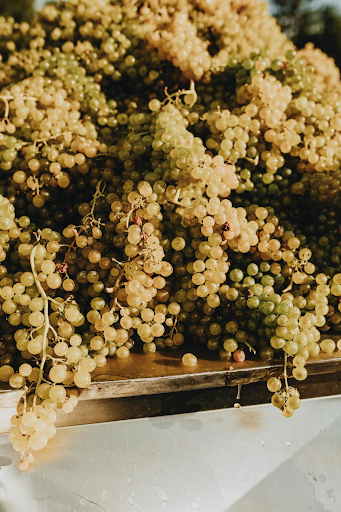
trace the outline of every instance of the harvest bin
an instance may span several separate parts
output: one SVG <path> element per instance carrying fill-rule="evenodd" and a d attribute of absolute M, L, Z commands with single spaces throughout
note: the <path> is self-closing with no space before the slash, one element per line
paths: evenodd
<path fill-rule="evenodd" d="M 131 418 L 154 416 L 202 410 L 208 410 L 235 406 L 269 402 L 271 395 L 266 388 L 265 381 L 271 376 L 283 376 L 283 360 L 264 361 L 248 359 L 242 363 L 218 361 L 213 353 L 211 358 L 206 349 L 195 349 L 199 361 L 195 368 L 186 368 L 181 364 L 182 349 L 151 354 L 133 352 L 128 359 L 109 359 L 106 366 L 95 370 L 93 381 L 87 389 L 79 390 L 79 405 L 72 414 L 64 414 L 60 409 L 58 426 L 93 423 Z M 331 354 L 321 353 L 316 357 L 310 357 L 307 363 L 308 379 L 301 383 L 295 382 L 302 398 L 333 395 L 341 393 L 341 350 Z M 9 420 L 14 411 L 22 392 L 11 390 L 3 384 L 0 391 L 0 433 L 9 431 Z M 246 393 L 240 388 L 248 384 Z M 288 372 L 290 376 L 290 366 Z"/>
<path fill-rule="evenodd" d="M 77 512 L 105 511 L 182 512 L 188 510 L 203 512 L 338 512 L 341 498 L 339 484 L 339 461 L 341 422 L 340 408 L 341 398 L 326 396 L 341 394 L 341 350 L 330 355 L 323 354 L 306 362 L 310 376 L 298 386 L 302 398 L 315 398 L 303 401 L 300 413 L 289 421 L 285 420 L 271 404 L 262 404 L 271 398 L 264 381 L 269 375 L 281 375 L 283 368 L 281 360 L 269 363 L 254 361 L 230 364 L 200 357 L 197 368 L 185 372 L 175 352 L 150 355 L 135 353 L 127 360 L 111 359 L 88 389 L 81 391 L 79 404 L 72 414 L 59 413 L 58 426 L 77 425 L 73 427 L 60 428 L 46 449 L 37 454 L 38 465 L 22 476 L 14 463 L 13 452 L 7 434 L 0 435 L 1 502 L 5 512 L 18 512 L 18 500 L 23 504 L 20 512 L 39 512 L 73 510 Z M 0 393 L 0 424 L 2 433 L 7 430 L 20 393 L 3 389 Z M 233 408 L 237 402 L 243 407 Z"/>

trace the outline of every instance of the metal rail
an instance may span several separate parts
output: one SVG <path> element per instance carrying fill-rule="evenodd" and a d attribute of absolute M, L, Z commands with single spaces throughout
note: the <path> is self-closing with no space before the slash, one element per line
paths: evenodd
<path fill-rule="evenodd" d="M 214 359 L 215 355 L 207 354 L 206 349 L 201 351 L 195 350 L 198 357 L 198 365 L 194 368 L 185 368 L 181 362 L 181 351 L 166 353 L 145 354 L 141 353 L 132 353 L 127 360 L 110 359 L 105 367 L 97 369 L 93 375 L 94 380 L 87 389 L 81 390 L 79 399 L 84 400 L 103 399 L 178 392 L 191 390 L 243 385 L 265 380 L 272 376 L 280 376 L 283 371 L 283 363 L 279 361 L 265 362 L 248 360 L 242 363 L 224 362 Z M 330 354 L 321 353 L 318 357 L 311 357 L 307 362 L 308 376 L 341 372 L 341 350 Z M 12 390 L 4 385 L 0 391 L 0 407 L 14 407 L 20 398 L 23 390 Z M 212 359 L 207 359 L 210 355 Z"/>

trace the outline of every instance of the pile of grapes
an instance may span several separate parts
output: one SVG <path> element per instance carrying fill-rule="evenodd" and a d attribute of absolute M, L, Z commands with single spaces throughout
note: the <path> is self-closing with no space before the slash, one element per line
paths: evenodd
<path fill-rule="evenodd" d="M 69 414 L 78 402 L 72 388 L 87 388 L 95 368 L 104 366 L 108 357 L 128 358 L 131 350 L 175 350 L 184 343 L 194 354 L 196 345 L 204 345 L 223 361 L 244 361 L 246 357 L 284 358 L 284 386 L 276 377 L 267 381 L 273 403 L 289 418 L 300 405 L 298 393 L 287 381 L 287 365 L 299 382 L 307 377 L 306 359 L 336 349 L 336 342 L 320 333 L 341 333 L 341 239 L 338 217 L 341 201 L 341 75 L 332 60 L 311 45 L 298 52 L 283 34 L 261 0 L 161 0 L 149 1 L 71 0 L 44 7 L 32 25 L 0 18 L 0 381 L 24 392 L 9 434 L 15 450 L 22 454 L 19 467 L 26 470 L 34 460 L 33 451 L 43 449 L 56 432 L 55 424 L 58 408 Z M 195 365 L 196 357 L 187 353 L 182 360 L 185 366 Z"/>

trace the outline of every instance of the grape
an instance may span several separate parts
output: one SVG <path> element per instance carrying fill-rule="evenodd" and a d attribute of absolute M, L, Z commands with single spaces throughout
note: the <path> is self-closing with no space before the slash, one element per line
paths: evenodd
<path fill-rule="evenodd" d="M 295 379 L 300 381 L 305 380 L 305 379 L 307 376 L 307 370 L 303 367 L 297 367 L 293 369 L 293 375 L 295 378 Z"/>
<path fill-rule="evenodd" d="M 287 418 L 292 417 L 294 413 L 294 410 L 290 408 L 290 407 L 286 405 L 282 410 L 282 415 Z"/>
<path fill-rule="evenodd" d="M 74 381 L 77 387 L 81 388 L 85 388 L 88 387 L 91 381 L 91 378 L 90 373 L 84 370 L 80 370 L 74 374 Z"/>
<path fill-rule="evenodd" d="M 281 384 L 280 380 L 274 377 L 273 377 L 269 379 L 267 383 L 267 388 L 268 386 L 269 391 L 275 392 L 279 390 L 281 388 Z"/>
<path fill-rule="evenodd" d="M 190 353 L 186 353 L 182 358 L 182 362 L 184 366 L 189 367 L 195 367 L 197 364 L 197 360 L 196 356 Z"/>
<path fill-rule="evenodd" d="M 326 338 L 320 343 L 320 347 L 323 352 L 330 353 L 334 352 L 336 346 L 335 342 L 331 339 Z"/>
<path fill-rule="evenodd" d="M 283 396 L 276 393 L 271 398 L 272 403 L 275 407 L 282 408 L 285 402 L 285 400 Z"/>
<path fill-rule="evenodd" d="M 233 357 L 236 362 L 243 362 L 245 360 L 246 356 L 244 351 L 238 349 L 233 352 Z"/>
<path fill-rule="evenodd" d="M 299 408 L 300 406 L 300 401 L 299 397 L 295 396 L 290 396 L 288 399 L 287 404 L 290 409 L 295 410 Z"/>

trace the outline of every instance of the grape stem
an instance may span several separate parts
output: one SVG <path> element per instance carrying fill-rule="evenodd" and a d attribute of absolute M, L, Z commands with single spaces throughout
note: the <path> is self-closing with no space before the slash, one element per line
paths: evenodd
<path fill-rule="evenodd" d="M 103 183 L 103 179 L 102 179 L 97 183 L 95 193 L 91 202 L 91 209 L 89 213 L 85 216 L 83 220 L 83 224 L 86 225 L 88 221 L 88 219 L 91 219 L 90 223 L 90 225 L 92 221 L 100 224 L 100 218 L 99 220 L 95 219 L 94 214 L 95 209 L 96 205 L 96 202 L 98 198 L 103 196 L 103 193 L 106 187 L 106 183 L 104 181 L 104 185 L 101 191 L 101 188 Z"/>
<path fill-rule="evenodd" d="M 183 207 L 183 205 L 179 200 L 179 198 L 181 190 L 182 189 L 178 188 L 176 189 L 176 193 L 174 197 L 171 201 L 172 203 L 180 206 Z"/>
<path fill-rule="evenodd" d="M 5 105 L 5 109 L 4 118 L 7 119 L 8 119 L 10 109 L 9 105 L 9 101 L 12 100 L 17 99 L 12 95 L 7 95 L 9 96 L 1 95 L 0 96 L 0 100 L 2 100 L 3 101 Z M 37 101 L 37 98 L 33 97 L 24 96 L 20 96 L 21 99 L 36 101 Z"/>
<path fill-rule="evenodd" d="M 197 100 L 197 94 L 195 88 L 195 84 L 194 80 L 190 80 L 190 87 L 188 90 L 184 90 L 178 91 L 172 94 L 168 94 L 168 88 L 166 87 L 164 93 L 165 91 L 166 98 L 163 103 L 163 104 L 168 101 L 168 102 L 173 103 L 173 97 L 174 99 L 174 96 L 177 101 L 182 95 L 187 96 L 185 95 L 190 95 L 194 96 L 192 102 L 188 105 L 191 109 L 193 107 Z"/>
<path fill-rule="evenodd" d="M 33 340 L 33 335 L 32 337 L 33 333 L 34 333 L 40 329 L 40 327 L 37 327 L 35 328 L 31 330 L 30 331 L 29 335 L 31 340 L 32 338 Z"/>
<path fill-rule="evenodd" d="M 24 403 L 24 407 L 23 411 L 25 415 L 27 408 L 27 395 L 28 387 L 26 386 L 23 388 L 24 392 L 23 397 Z"/>
<path fill-rule="evenodd" d="M 68 247 L 68 249 L 64 256 L 63 265 L 66 263 L 66 259 L 68 255 L 74 247 L 75 244 L 78 237 L 83 230 L 85 230 L 85 227 L 83 226 L 81 226 L 79 231 L 74 230 L 75 234 L 74 238 L 72 242 Z"/>
<path fill-rule="evenodd" d="M 290 267 L 294 269 L 295 272 L 299 271 L 304 265 L 307 261 L 303 260 L 298 260 L 296 257 L 295 260 L 291 263 Z M 294 283 L 293 278 L 293 274 L 291 277 L 290 283 L 287 288 L 286 288 L 281 292 L 284 293 L 285 293 L 292 290 L 293 284 Z"/>
<path fill-rule="evenodd" d="M 282 292 L 283 293 L 285 293 L 291 291 L 293 286 L 293 278 L 292 276 L 289 284 Z"/>
<path fill-rule="evenodd" d="M 286 390 L 288 390 L 288 383 L 287 366 L 287 353 L 285 353 L 284 356 L 284 372 L 283 374 L 285 382 Z"/>
<path fill-rule="evenodd" d="M 174 315 L 175 317 L 175 321 L 174 319 L 172 329 L 169 336 L 172 338 L 172 337 L 174 333 L 174 332 L 178 333 L 178 331 L 176 327 L 178 319 L 178 315 Z"/>
<path fill-rule="evenodd" d="M 39 144 L 40 143 L 45 143 L 49 141 L 50 140 L 56 139 L 63 136 L 64 135 L 69 134 L 67 135 L 72 135 L 72 132 L 70 131 L 66 131 L 55 135 L 52 135 L 47 138 L 37 139 L 35 139 L 34 144 L 35 145 Z"/>
<path fill-rule="evenodd" d="M 35 281 L 37 288 L 42 297 L 44 304 L 44 329 L 43 338 L 42 359 L 40 365 L 36 389 L 37 390 L 43 378 L 44 368 L 46 360 L 47 355 L 48 337 L 48 331 L 51 326 L 49 320 L 49 302 L 48 297 L 45 292 L 38 278 L 38 275 L 35 267 L 35 263 L 34 259 L 37 247 L 36 245 L 31 252 L 30 257 L 30 262 L 32 271 Z M 34 398 L 34 403 L 36 403 L 36 394 Z"/>
<path fill-rule="evenodd" d="M 116 291 L 112 307 L 110 311 L 113 312 L 115 311 L 117 306 L 119 306 L 118 302 L 118 298 L 117 296 L 120 288 L 121 282 L 121 280 L 124 274 L 124 270 L 121 270 L 116 280 L 113 290 L 116 288 Z M 108 289 L 107 290 L 108 292 Z"/>
<path fill-rule="evenodd" d="M 135 204 L 129 211 L 127 214 L 126 223 L 126 229 L 130 228 L 129 227 L 130 222 L 130 218 L 133 212 L 136 210 L 137 206 Z"/>
<path fill-rule="evenodd" d="M 50 325 L 50 328 L 55 336 L 55 339 L 58 340 L 59 336 L 58 334 L 52 325 Z"/>
<path fill-rule="evenodd" d="M 256 158 L 253 158 L 245 157 L 245 161 L 246 160 L 255 165 L 256 167 L 259 163 L 259 155 L 257 155 Z"/>
<path fill-rule="evenodd" d="M 62 358 L 57 358 L 52 356 L 48 354 L 47 354 L 46 358 L 52 360 L 54 362 L 60 362 L 66 365 L 72 366 L 73 364 Z M 45 380 L 44 378 L 43 380 Z M 46 382 L 48 382 L 47 380 Z"/>
<path fill-rule="evenodd" d="M 126 225 L 127 230 L 129 228 L 130 218 L 133 212 L 139 208 L 144 207 L 145 207 L 146 204 L 144 199 L 140 199 L 137 203 L 134 204 L 127 214 Z"/>
<path fill-rule="evenodd" d="M 244 341 L 243 343 L 249 348 L 249 351 L 254 353 L 255 355 L 256 353 L 256 349 L 255 351 L 254 347 L 251 346 L 248 342 Z"/>

